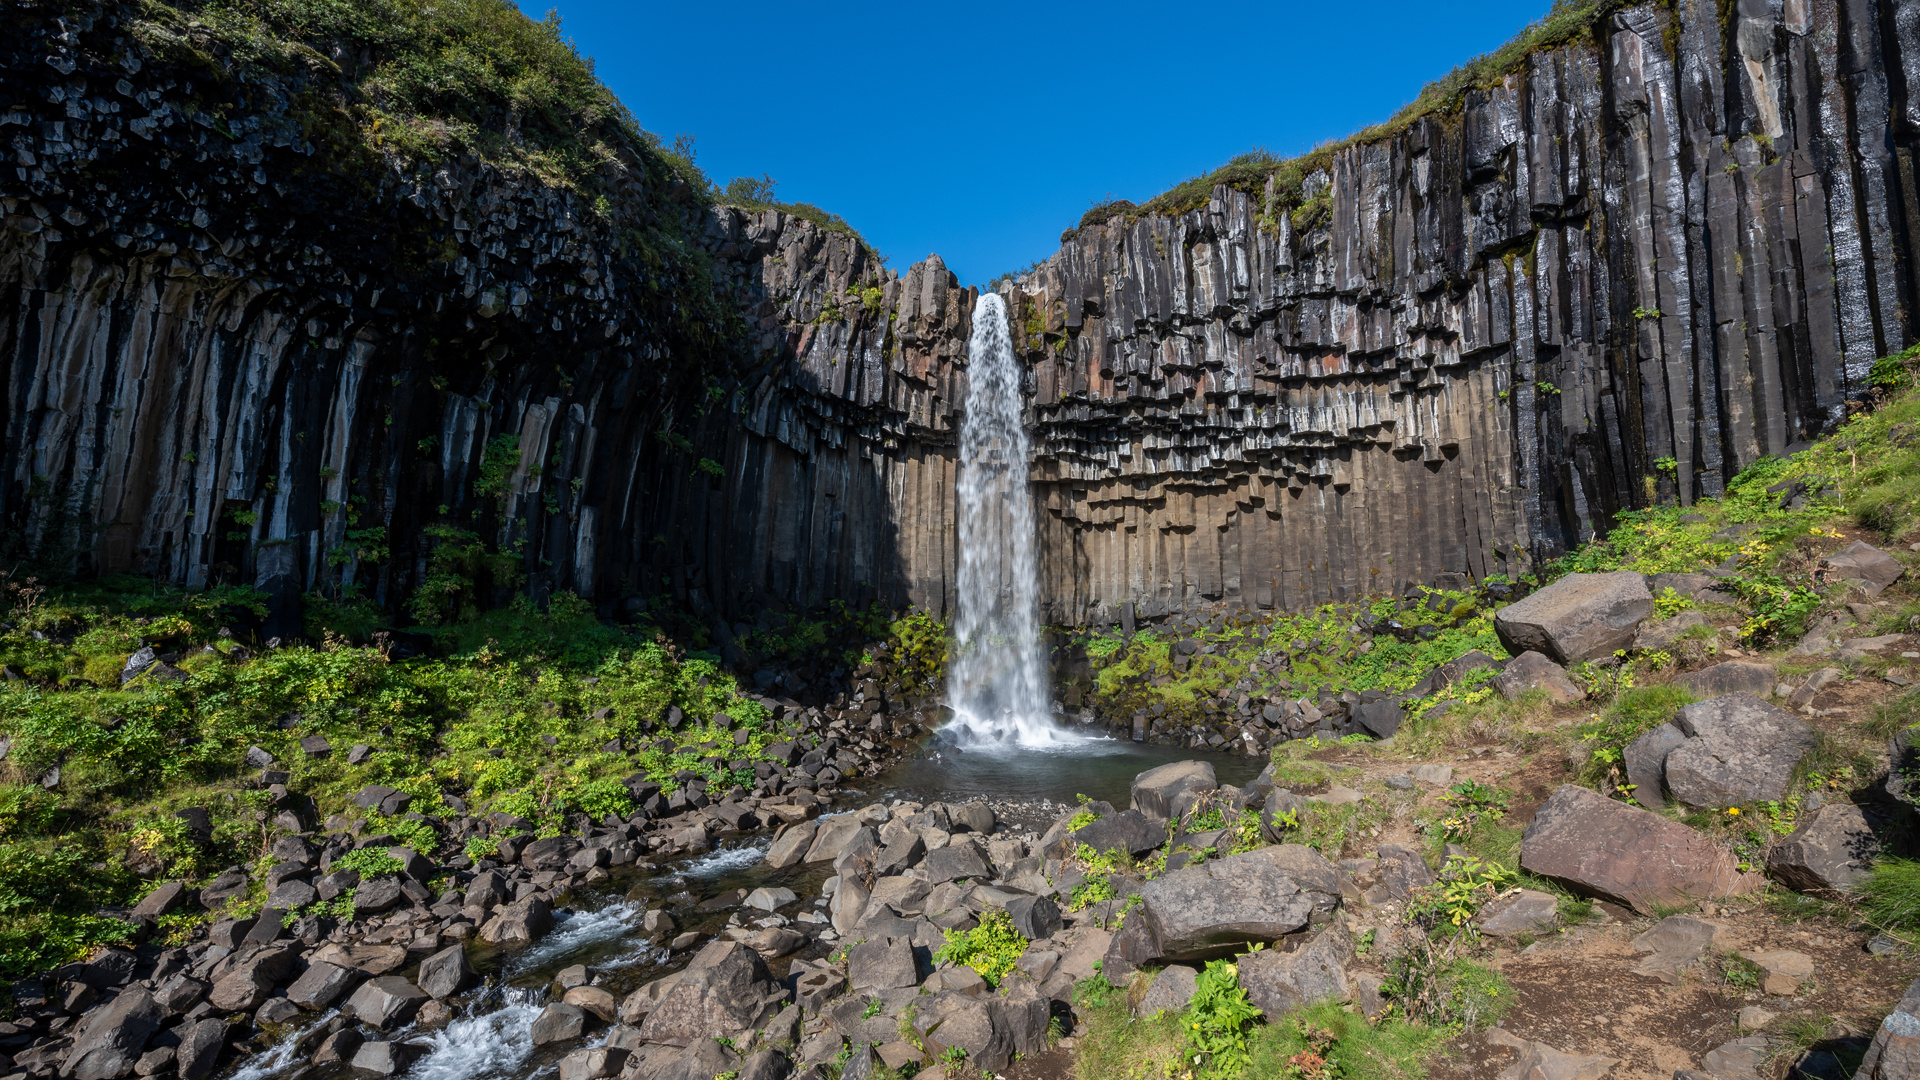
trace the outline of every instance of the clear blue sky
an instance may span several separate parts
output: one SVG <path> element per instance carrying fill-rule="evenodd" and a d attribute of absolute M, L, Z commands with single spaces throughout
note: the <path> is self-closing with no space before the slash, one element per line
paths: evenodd
<path fill-rule="evenodd" d="M 738 175 L 772 175 L 781 200 L 811 202 L 845 217 L 900 270 L 935 251 L 969 285 L 1050 255 L 1062 231 L 1105 194 L 1141 201 L 1257 145 L 1288 156 L 1387 118 L 1424 85 L 1473 55 L 1493 49 L 1547 10 L 1549 0 L 1477 0 L 1473 2 L 1243 3 L 1032 2 L 990 5 L 758 2 L 754 0 L 519 0 L 536 17 L 557 6 L 565 30 L 645 128 L 668 139 L 682 132 L 695 136 L 698 163 L 718 184 Z"/>

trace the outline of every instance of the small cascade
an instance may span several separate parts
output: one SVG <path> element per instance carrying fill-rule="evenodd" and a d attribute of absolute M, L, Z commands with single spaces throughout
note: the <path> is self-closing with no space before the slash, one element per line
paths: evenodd
<path fill-rule="evenodd" d="M 982 294 L 973 310 L 968 365 L 969 388 L 959 442 L 957 598 L 954 651 L 948 677 L 948 695 L 955 717 L 943 731 L 952 745 L 965 749 L 1000 747 L 1046 748 L 1080 744 L 1087 740 L 1058 728 L 1051 720 L 1047 676 L 1039 633 L 1034 519 L 1028 482 L 1029 440 L 1022 423 L 1021 373 L 1012 351 L 1004 302 L 998 294 Z"/>

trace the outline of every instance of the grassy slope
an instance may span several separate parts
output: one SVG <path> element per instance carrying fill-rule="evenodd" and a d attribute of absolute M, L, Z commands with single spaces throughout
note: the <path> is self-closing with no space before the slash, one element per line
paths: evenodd
<path fill-rule="evenodd" d="M 1490 869 L 1451 875 L 1463 889 L 1477 880 L 1517 881 L 1560 895 L 1563 921 L 1583 922 L 1593 906 L 1551 882 L 1520 873 L 1520 774 L 1562 772 L 1570 761 L 1574 780 L 1624 798 L 1618 751 L 1640 733 L 1671 718 L 1693 696 L 1670 681 L 1677 672 L 1719 662 L 1728 648 L 1773 661 L 1787 679 L 1836 663 L 1856 686 L 1870 687 L 1904 659 L 1794 657 L 1783 652 L 1814 620 L 1845 613 L 1859 594 L 1815 577 L 1817 559 L 1862 537 L 1915 564 L 1905 545 L 1920 538 L 1920 348 L 1876 366 L 1880 405 L 1794 458 L 1757 463 L 1718 501 L 1626 513 L 1613 534 L 1558 561 L 1545 575 L 1613 570 L 1692 572 L 1732 564 L 1737 593 L 1708 613 L 1718 630 L 1692 635 L 1666 650 L 1622 656 L 1615 665 L 1575 669 L 1593 693 L 1588 702 L 1554 706 L 1535 695 L 1510 702 L 1471 682 L 1444 693 L 1455 704 L 1443 717 L 1427 718 L 1425 701 L 1390 746 L 1338 746 L 1311 740 L 1284 743 L 1273 752 L 1276 783 L 1309 793 L 1336 782 L 1363 786 L 1369 797 L 1354 805 L 1306 804 L 1288 838 L 1335 858 L 1367 856 L 1383 836 L 1410 833 L 1437 864 L 1447 843 L 1459 844 Z M 1808 794 L 1838 799 L 1870 782 L 1887 737 L 1920 721 L 1920 691 L 1908 691 L 1819 724 L 1820 739 L 1784 800 L 1741 807 L 1667 812 L 1725 843 L 1747 867 L 1759 869 L 1768 847 L 1793 830 Z M 1340 1075 L 1421 1076 L 1459 1023 L 1409 1023 L 1400 1013 L 1375 1024 L 1322 1004 L 1278 1024 L 1249 1023 L 1238 1029 L 1253 1063 L 1242 1075 L 1316 1075 L 1314 1053 L 1361 1069 Z M 1136 1021 L 1122 992 L 1097 978 L 1082 995 L 1086 1023 L 1075 1066 L 1083 1080 L 1119 1075 L 1165 1078 L 1237 1074 L 1194 1065 L 1194 1034 L 1213 1022 L 1196 1010 Z M 1856 906 L 1844 907 L 1775 889 L 1763 902 L 1783 920 L 1828 919 L 1843 936 L 1862 919 L 1920 942 L 1920 864 L 1888 860 Z M 1269 620 L 1249 620 L 1199 636 L 1228 657 L 1218 678 L 1247 670 L 1240 658 L 1311 635 L 1351 652 L 1342 630 L 1388 600 Z M 1459 784 L 1429 804 L 1414 793 L 1376 787 L 1382 776 L 1428 760 L 1455 760 L 1490 743 L 1518 761 L 1501 768 L 1514 780 Z M 1309 670 L 1308 682 L 1338 685 L 1342 669 L 1375 686 L 1403 688 L 1468 641 L 1485 613 L 1465 610 L 1453 630 L 1468 638 L 1436 639 L 1380 665 Z M 1092 639 L 1102 692 L 1129 693 L 1125 682 L 1144 670 L 1167 676 L 1164 640 L 1128 642 L 1109 635 Z M 1920 631 L 1915 583 L 1903 579 L 1854 633 Z M 1157 855 L 1141 863 L 1100 857 L 1083 848 L 1077 861 L 1093 877 L 1119 870 L 1151 876 L 1165 865 Z M 1170 704 L 1208 695 L 1220 686 L 1202 672 L 1151 689 Z M 1796 483 L 1826 495 L 1789 510 Z M 1472 968 L 1494 999 L 1502 995 L 1500 975 Z M 1469 911 L 1495 890 L 1466 888 Z M 1676 597 L 1665 597 L 1667 614 L 1692 605 Z M 1261 843 L 1243 832 L 1234 847 Z M 1795 1044 L 1791 1017 L 1784 1039 Z"/>

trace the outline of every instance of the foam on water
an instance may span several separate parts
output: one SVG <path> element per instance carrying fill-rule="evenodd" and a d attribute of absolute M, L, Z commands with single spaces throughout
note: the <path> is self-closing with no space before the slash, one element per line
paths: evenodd
<path fill-rule="evenodd" d="M 1055 726 L 1050 716 L 1048 683 L 1039 634 L 1034 520 L 1028 479 L 1029 441 L 1022 422 L 1022 373 L 1012 350 L 1003 298 L 990 292 L 980 297 L 973 310 L 967 372 L 968 391 L 960 435 L 960 464 L 956 483 L 958 543 L 953 657 L 949 672 L 949 704 L 956 716 L 942 731 L 951 744 L 964 748 L 1063 748 L 1083 744 L 1086 738 Z"/>
<path fill-rule="evenodd" d="M 459 1017 L 440 1030 L 428 1033 L 429 1050 L 407 1073 L 408 1080 L 475 1080 L 482 1077 L 519 1077 L 530 1075 L 524 1066 L 535 1049 L 530 1029 L 542 1010 L 543 990 L 505 988 L 497 1001 L 491 994 L 469 1008 L 474 1012 Z"/>
<path fill-rule="evenodd" d="M 313 1023 L 289 1034 L 265 1052 L 255 1055 L 232 1073 L 228 1080 L 261 1080 L 302 1067 L 308 1061 L 308 1053 L 302 1052 L 301 1040 L 313 1027 L 324 1025 L 336 1015 L 338 1010 L 328 1010 L 315 1018 Z"/>
<path fill-rule="evenodd" d="M 689 863 L 680 873 L 692 877 L 711 877 L 746 869 L 759 862 L 768 850 L 769 842 L 764 839 L 738 847 L 718 849 Z"/>
<path fill-rule="evenodd" d="M 599 944 L 615 941 L 634 930 L 645 908 L 643 903 L 623 899 L 593 911 L 576 911 L 558 921 L 556 928 L 537 943 L 515 956 L 508 967 L 515 974 L 532 971 L 554 960 Z"/>

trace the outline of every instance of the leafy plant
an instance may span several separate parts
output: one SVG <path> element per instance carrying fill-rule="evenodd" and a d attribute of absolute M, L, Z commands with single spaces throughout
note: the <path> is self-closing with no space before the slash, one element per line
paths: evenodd
<path fill-rule="evenodd" d="M 1198 1076 L 1228 1078 L 1244 1076 L 1252 1062 L 1247 1045 L 1249 1031 L 1261 1015 L 1238 982 L 1238 965 L 1226 960 L 1209 961 L 1197 977 L 1187 1016 L 1187 1044 L 1189 1059 Z"/>
<path fill-rule="evenodd" d="M 1014 927 L 1010 916 L 1003 909 L 992 909 L 981 915 L 977 926 L 967 931 L 949 930 L 944 932 L 946 944 L 934 954 L 934 961 L 972 967 L 991 987 L 997 987 L 1001 979 L 1011 972 L 1029 943 Z"/>

